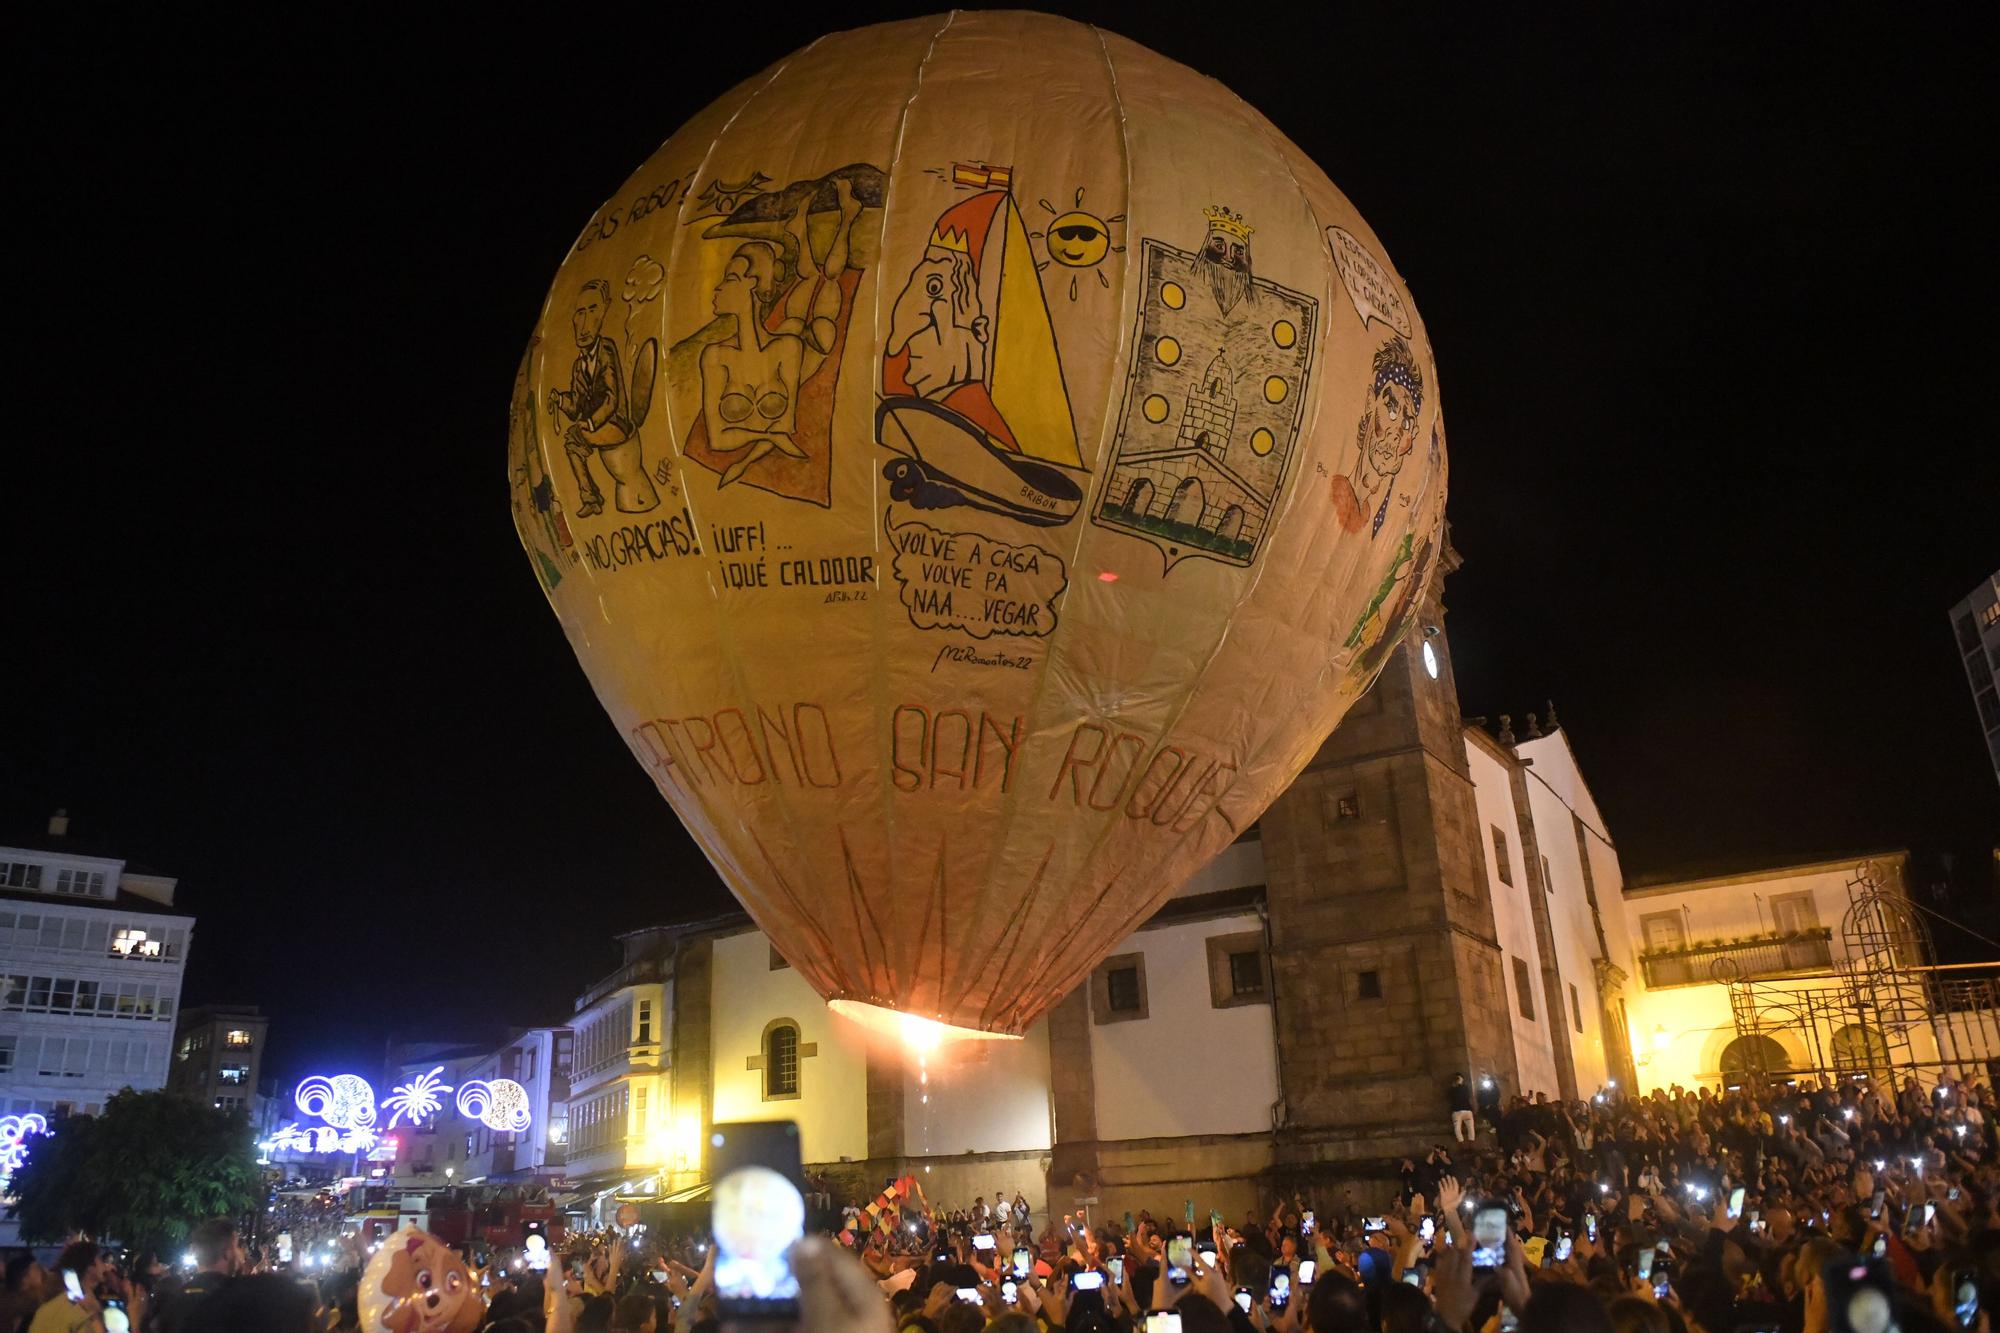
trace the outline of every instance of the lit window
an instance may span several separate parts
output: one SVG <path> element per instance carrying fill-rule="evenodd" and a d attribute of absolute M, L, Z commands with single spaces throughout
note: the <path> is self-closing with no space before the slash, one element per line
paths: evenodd
<path fill-rule="evenodd" d="M 110 945 L 111 951 L 119 956 L 130 957 L 158 958 L 162 951 L 162 941 L 150 938 L 145 930 L 138 928 L 119 929 L 113 936 Z"/>
<path fill-rule="evenodd" d="M 652 1043 L 652 1025 L 653 1005 L 651 1000 L 639 1000 L 637 1007 L 637 1029 L 636 1042 L 642 1046 Z"/>
<path fill-rule="evenodd" d="M 1495 858 L 1498 878 L 1503 885 L 1512 886 L 1514 882 L 1511 864 L 1508 853 L 1508 844 L 1504 832 L 1497 826 L 1490 826 L 1490 830 Z"/>
<path fill-rule="evenodd" d="M 228 1031 L 225 1036 L 224 1043 L 228 1047 L 246 1048 L 252 1045 L 252 1035 L 246 1030 L 234 1029 Z"/>
<path fill-rule="evenodd" d="M 221 1066 L 218 1072 L 219 1081 L 224 1084 L 231 1085 L 241 1085 L 246 1083 L 249 1070 L 248 1065 L 236 1064 Z"/>
<path fill-rule="evenodd" d="M 766 1099 L 799 1096 L 799 1030 L 794 1024 L 780 1023 L 771 1027 L 765 1037 L 764 1066 Z"/>

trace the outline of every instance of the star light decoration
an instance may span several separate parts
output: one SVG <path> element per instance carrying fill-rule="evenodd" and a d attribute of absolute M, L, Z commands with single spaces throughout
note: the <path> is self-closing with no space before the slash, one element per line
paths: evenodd
<path fill-rule="evenodd" d="M 37 1112 L 21 1115 L 0 1115 L 0 1183 L 7 1181 L 22 1164 L 27 1154 L 27 1141 L 31 1138 L 49 1132 L 46 1118 Z"/>
<path fill-rule="evenodd" d="M 405 1116 L 412 1126 L 421 1125 L 423 1121 L 437 1114 L 443 1107 L 441 1094 L 453 1091 L 452 1086 L 441 1084 L 441 1065 L 405 1084 L 396 1085 L 382 1103 L 382 1108 L 393 1112 L 387 1127 L 393 1129 Z"/>

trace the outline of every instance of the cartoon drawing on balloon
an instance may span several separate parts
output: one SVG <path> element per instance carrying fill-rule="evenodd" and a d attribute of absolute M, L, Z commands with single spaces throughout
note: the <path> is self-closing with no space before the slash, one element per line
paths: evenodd
<path fill-rule="evenodd" d="M 1344 641 L 1335 663 L 1348 665 L 1350 676 L 1372 678 L 1408 629 L 1438 543 L 1437 534 L 1426 538 L 1413 556 L 1414 534 L 1405 532 L 1390 567 Z"/>
<path fill-rule="evenodd" d="M 1063 524 L 1080 510 L 1085 472 L 1052 325 L 1027 231 L 1012 195 L 1010 168 L 954 165 L 952 183 L 979 189 L 941 213 L 891 308 L 876 421 L 877 442 L 897 455 L 883 466 L 892 498 L 923 510 L 966 506 L 1035 526 Z"/>
<path fill-rule="evenodd" d="M 1408 343 L 1398 334 L 1378 348 L 1373 361 L 1373 384 L 1357 430 L 1357 457 L 1351 472 L 1330 482 L 1332 500 L 1339 523 L 1349 533 L 1367 528 L 1371 539 L 1381 531 L 1395 495 L 1395 481 L 1414 445 L 1425 397 L 1424 375 Z"/>
<path fill-rule="evenodd" d="M 1224 206 L 1205 209 L 1206 232 L 1200 251 L 1191 253 L 1150 238 L 1142 240 L 1143 292 L 1108 480 L 1101 489 L 1093 520 L 1159 546 L 1169 572 L 1182 558 L 1199 557 L 1248 566 L 1262 547 L 1270 514 L 1287 480 L 1307 400 L 1318 311 L 1317 299 L 1252 275 L 1250 242 L 1254 226 Z"/>
<path fill-rule="evenodd" d="M 869 260 L 862 247 L 874 237 L 863 213 L 880 208 L 886 179 L 875 166 L 856 164 L 773 191 L 760 190 L 761 172 L 741 186 L 711 187 L 700 198 L 718 207 L 736 201 L 728 214 L 702 232 L 703 240 L 729 243 L 711 254 L 719 268 L 711 297 L 712 320 L 670 350 L 670 372 L 675 383 L 699 382 L 701 397 L 682 451 L 686 459 L 718 475 L 717 489 L 741 483 L 782 497 L 827 506 L 831 504 L 831 425 L 837 376 L 857 287 Z"/>
<path fill-rule="evenodd" d="M 705 215 L 727 216 L 761 191 L 771 178 L 760 171 L 754 171 L 740 183 L 730 184 L 717 179 L 709 182 L 698 199 Z"/>
<path fill-rule="evenodd" d="M 567 567 L 580 560 L 564 515 L 557 501 L 553 484 L 545 469 L 530 371 L 536 338 L 519 367 L 509 405 L 509 481 L 515 528 L 524 548 L 530 555 L 545 590 L 552 592 L 564 576 Z"/>
<path fill-rule="evenodd" d="M 610 283 L 595 277 L 581 284 L 571 318 L 577 350 L 569 389 L 551 389 L 547 396 L 551 417 L 569 420 L 563 437 L 580 497 L 575 515 L 581 520 L 601 513 L 605 503 L 594 474 L 593 461 L 600 463 L 613 487 L 613 503 L 620 513 L 642 513 L 657 507 L 659 499 L 645 464 L 639 432 L 648 415 L 658 372 L 658 341 L 647 338 L 636 351 L 628 376 L 615 341 L 602 330 L 613 297 Z"/>
<path fill-rule="evenodd" d="M 1101 288 L 1109 289 L 1110 283 L 1100 266 L 1111 253 L 1124 253 L 1126 246 L 1112 243 L 1111 226 L 1125 221 L 1123 213 L 1104 219 L 1083 209 L 1085 190 L 1080 186 L 1075 192 L 1072 208 L 1061 213 L 1046 199 L 1038 200 L 1039 207 L 1052 216 L 1045 228 L 1029 232 L 1030 240 L 1041 240 L 1047 257 L 1035 267 L 1044 272 L 1052 264 L 1071 271 L 1067 293 L 1071 303 L 1078 301 L 1081 271 L 1091 270 Z"/>

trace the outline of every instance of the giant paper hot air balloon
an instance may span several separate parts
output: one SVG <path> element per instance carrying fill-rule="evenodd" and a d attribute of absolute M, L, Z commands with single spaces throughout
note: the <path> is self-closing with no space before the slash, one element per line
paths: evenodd
<path fill-rule="evenodd" d="M 1412 618 L 1440 548 L 1446 472 L 1436 376 L 1422 323 L 1377 238 L 1321 172 L 1265 119 L 1220 85 L 1114 34 L 1047 15 L 961 12 L 827 36 L 740 85 L 675 133 L 589 221 L 565 258 L 520 371 L 512 404 L 510 474 L 517 528 L 555 611 L 619 733 L 757 923 L 823 996 L 995 1034 L 1018 1034 L 1266 808 L 1373 678 Z"/>

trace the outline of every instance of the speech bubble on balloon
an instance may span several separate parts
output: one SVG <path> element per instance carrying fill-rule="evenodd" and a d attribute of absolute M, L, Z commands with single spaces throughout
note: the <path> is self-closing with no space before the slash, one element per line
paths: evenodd
<path fill-rule="evenodd" d="M 1406 339 L 1415 335 L 1409 310 L 1384 266 L 1369 253 L 1353 235 L 1338 227 L 1327 227 L 1327 235 L 1343 284 L 1364 324 L 1372 319 L 1385 323 Z"/>
<path fill-rule="evenodd" d="M 665 275 L 664 266 L 647 255 L 638 255 L 624 277 L 621 294 L 628 305 L 626 317 L 626 329 L 629 341 L 633 324 L 640 307 L 658 297 L 664 285 Z"/>
<path fill-rule="evenodd" d="M 1058 555 L 1034 544 L 1014 545 L 979 533 L 943 530 L 917 521 L 897 522 L 885 515 L 885 525 L 895 550 L 892 571 L 911 622 L 920 629 L 957 629 L 981 640 L 993 636 L 1046 637 L 1058 623 L 1055 603 L 1066 587 L 1066 566 Z"/>

